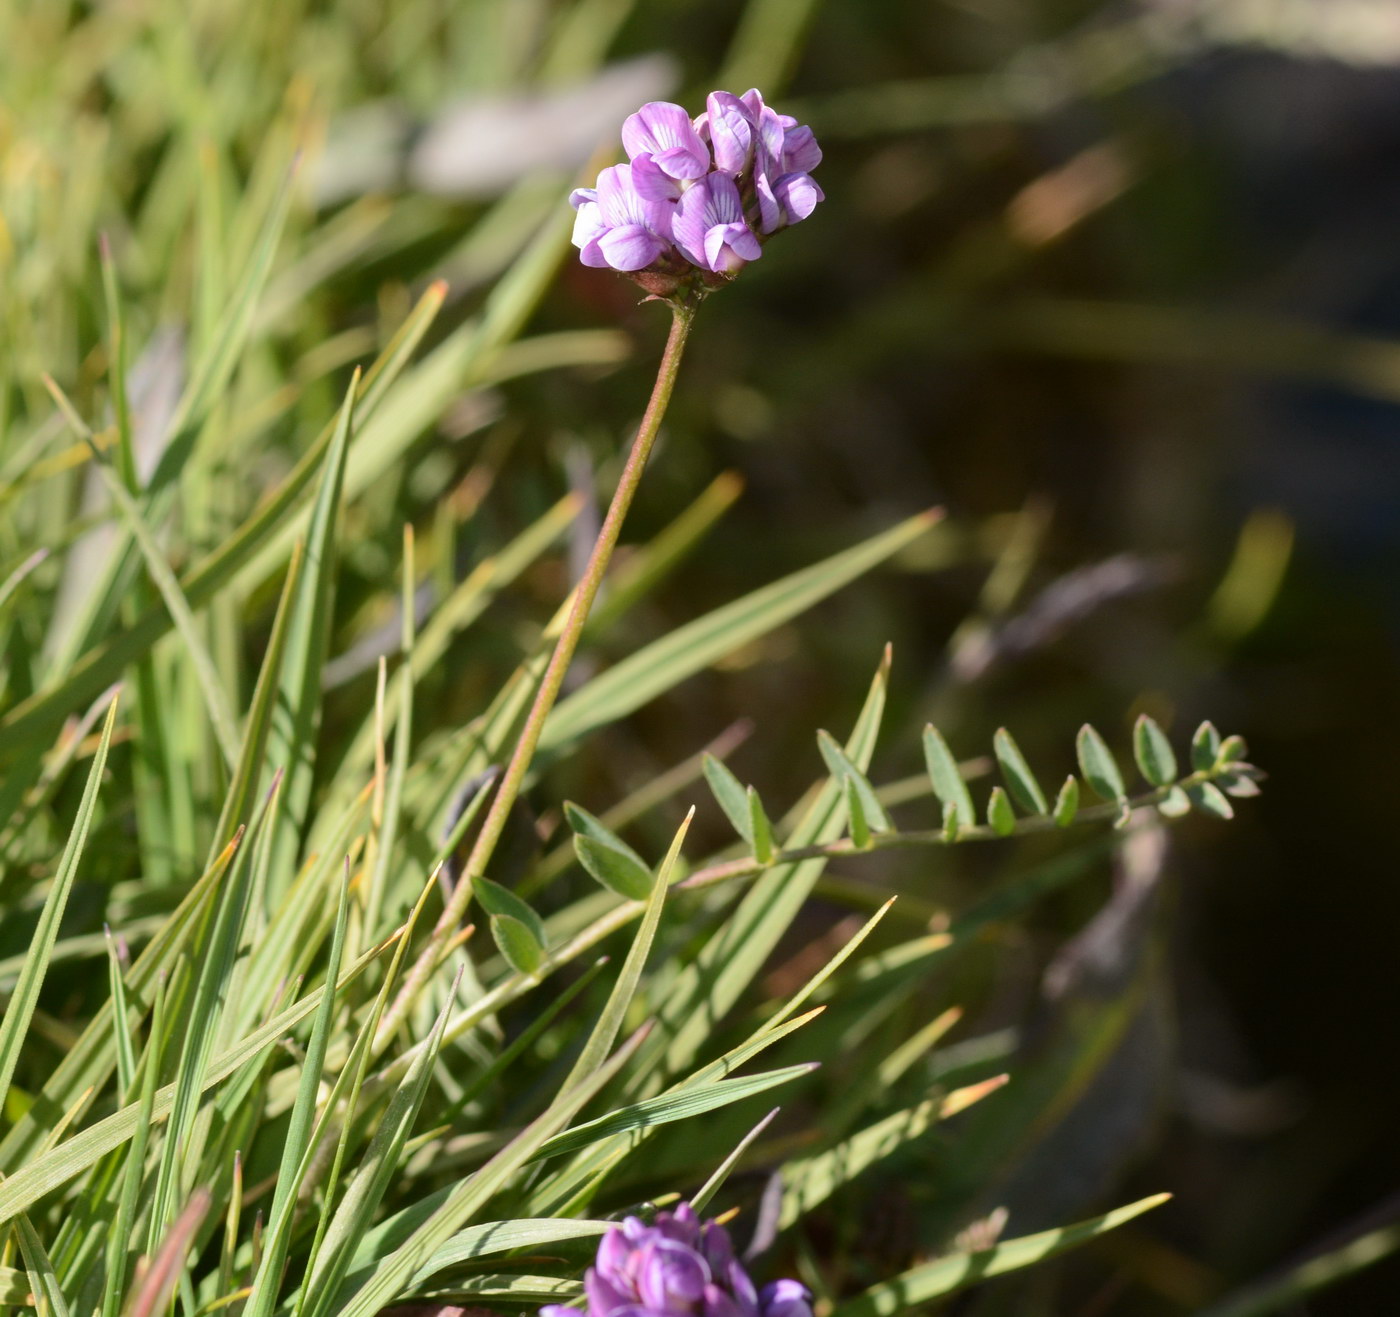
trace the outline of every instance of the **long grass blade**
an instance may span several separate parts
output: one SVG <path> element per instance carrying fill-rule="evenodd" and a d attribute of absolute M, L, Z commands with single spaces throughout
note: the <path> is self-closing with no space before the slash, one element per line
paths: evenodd
<path fill-rule="evenodd" d="M 115 695 L 110 704 L 79 808 L 44 905 L 22 969 L 0 1025 L 0 1109 L 3 1107 L 36 1008 L 60 925 L 89 833 L 106 764 L 117 713 L 117 701 Z"/>
<path fill-rule="evenodd" d="M 832 1317 L 891 1317 L 998 1275 L 1029 1266 L 1089 1242 L 1169 1200 L 1171 1194 L 1158 1194 L 1081 1223 L 1008 1241 L 977 1252 L 958 1253 L 907 1271 L 898 1277 L 875 1286 L 859 1296 L 836 1306 Z"/>

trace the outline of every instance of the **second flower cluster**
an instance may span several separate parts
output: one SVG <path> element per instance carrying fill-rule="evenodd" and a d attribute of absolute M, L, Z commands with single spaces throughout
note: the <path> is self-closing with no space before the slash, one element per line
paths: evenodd
<path fill-rule="evenodd" d="M 621 137 L 630 162 L 602 170 L 595 188 L 577 188 L 569 199 L 577 214 L 572 238 L 584 265 L 679 278 L 695 271 L 721 278 L 704 281 L 717 284 L 760 256 L 764 240 L 778 229 L 806 218 L 824 195 L 810 174 L 822 157 L 811 129 L 767 106 L 756 88 L 740 96 L 719 90 L 710 94 L 705 112 L 692 120 L 682 106 L 666 102 L 649 102 L 625 121 Z"/>

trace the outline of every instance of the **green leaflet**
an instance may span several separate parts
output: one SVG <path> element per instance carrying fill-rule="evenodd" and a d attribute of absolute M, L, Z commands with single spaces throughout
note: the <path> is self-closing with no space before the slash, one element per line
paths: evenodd
<path fill-rule="evenodd" d="M 1079 781 L 1071 774 L 1067 776 L 1057 795 L 1052 814 L 1057 827 L 1064 828 L 1072 824 L 1078 812 L 1080 799 Z"/>
<path fill-rule="evenodd" d="M 574 834 L 574 847 L 580 863 L 593 878 L 605 887 L 628 899 L 646 900 L 652 889 L 652 871 L 637 853 L 592 815 L 575 804 L 565 802 L 565 816 Z"/>
<path fill-rule="evenodd" d="M 996 785 L 991 792 L 987 809 L 987 823 L 999 837 L 1009 837 L 1016 830 L 1016 819 L 1008 796 L 1004 788 Z"/>
<path fill-rule="evenodd" d="M 994 751 L 1008 791 L 1012 799 L 1021 809 L 1030 814 L 1043 815 L 1050 811 L 1046 797 L 1023 754 L 1011 734 L 1004 728 L 998 728 L 994 737 Z"/>
<path fill-rule="evenodd" d="M 890 831 L 891 824 L 880 803 L 873 787 L 863 771 L 853 763 L 831 735 L 821 730 L 817 735 L 819 749 L 832 777 L 843 780 L 846 787 L 848 810 L 853 832 L 858 828 L 879 832 Z M 857 840 L 857 845 L 865 844 Z"/>
<path fill-rule="evenodd" d="M 1103 799 L 1116 802 L 1124 799 L 1126 794 L 1120 770 L 1115 759 L 1100 734 L 1092 726 L 1085 724 L 1079 731 L 1076 747 L 1081 771 L 1086 782 Z"/>
<path fill-rule="evenodd" d="M 752 846 L 753 840 L 752 822 L 746 788 L 723 762 L 707 753 L 703 759 L 703 775 L 718 804 L 740 837 Z"/>
<path fill-rule="evenodd" d="M 930 723 L 923 731 L 923 744 L 926 766 L 935 794 L 945 807 L 944 815 L 951 840 L 956 837 L 958 829 L 975 825 L 977 815 L 970 793 L 955 760 L 942 734 Z"/>
<path fill-rule="evenodd" d="M 1168 786 L 1176 780 L 1178 772 L 1177 759 L 1169 741 L 1156 722 L 1144 713 L 1138 719 L 1134 728 L 1134 757 L 1143 776 L 1153 786 Z"/>

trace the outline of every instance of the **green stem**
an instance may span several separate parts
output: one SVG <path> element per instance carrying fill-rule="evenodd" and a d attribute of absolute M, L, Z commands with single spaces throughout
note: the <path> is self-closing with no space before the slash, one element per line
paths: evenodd
<path fill-rule="evenodd" d="M 632 503 L 670 401 L 695 309 L 694 303 L 671 303 L 672 323 L 652 392 L 605 518 L 575 591 L 554 649 L 507 766 L 459 879 L 429 942 L 411 970 L 392 1009 L 386 1015 L 376 1041 L 376 1051 L 385 1045 L 436 964 L 447 941 L 462 921 L 471 900 L 474 878 L 484 875 L 528 771 L 549 713 L 554 707 Z"/>
<path fill-rule="evenodd" d="M 443 1038 L 449 1044 L 538 985 L 542 981 L 642 915 L 648 903 L 641 900 L 624 900 L 566 941 L 549 949 L 538 969 L 531 973 L 513 972 L 450 1021 Z M 687 890 L 752 877 L 772 867 L 808 859 L 837 858 L 904 846 L 940 846 L 975 841 L 1006 841 L 987 826 L 961 830 L 957 843 L 950 843 L 941 830 L 877 834 L 865 851 L 856 850 L 848 838 L 779 852 L 765 865 L 750 857 L 716 863 L 699 869 L 674 885 L 673 891 Z M 421 1040 L 397 1055 L 374 1079 L 370 1091 L 376 1097 L 398 1081 L 427 1044 Z M 1128 799 L 1130 811 L 1160 803 L 1175 786 L 1183 789 L 1217 779 L 1225 769 L 1197 771 L 1177 782 Z M 1084 809 L 1075 816 L 1074 824 L 1106 821 L 1121 816 L 1122 804 L 1113 802 Z M 1058 828 L 1050 818 L 1019 819 L 1015 836 Z"/>
<path fill-rule="evenodd" d="M 688 890 L 755 875 L 769 868 L 810 859 L 847 857 L 882 850 L 961 844 L 979 841 L 999 841 L 1035 833 L 1065 830 L 1050 816 L 1017 818 L 1015 830 L 1003 836 L 986 824 L 961 827 L 954 842 L 941 829 L 881 832 L 873 834 L 863 846 L 848 838 L 778 851 L 766 862 L 750 856 L 716 863 L 697 870 L 675 885 L 678 890 Z M 1187 789 L 1220 776 L 1216 771 L 1195 772 L 1177 782 L 1119 802 L 1110 802 L 1081 809 L 1072 820 L 1074 824 L 1108 821 L 1122 817 L 1124 812 L 1157 805 L 1176 789 Z"/>

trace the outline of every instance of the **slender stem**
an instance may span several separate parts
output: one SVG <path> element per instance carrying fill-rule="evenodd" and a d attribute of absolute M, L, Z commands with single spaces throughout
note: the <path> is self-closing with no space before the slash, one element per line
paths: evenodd
<path fill-rule="evenodd" d="M 522 786 L 547 719 L 556 702 L 640 482 L 671 397 L 694 314 L 694 304 L 671 304 L 672 322 L 652 392 L 603 523 L 574 594 L 552 654 L 509 761 L 461 875 L 429 941 L 410 972 L 392 1009 L 386 1014 L 376 1040 L 376 1050 L 385 1045 L 438 960 L 445 938 L 460 924 L 471 898 L 474 878 L 484 875 Z"/>
<path fill-rule="evenodd" d="M 639 484 L 671 396 L 694 312 L 690 306 L 672 305 L 672 325 L 653 390 L 604 521 L 576 589 L 570 609 L 512 755 L 443 918 L 451 923 L 459 922 L 471 897 L 471 879 L 484 873 L 500 837 L 535 752 L 547 718 L 556 701 Z"/>

